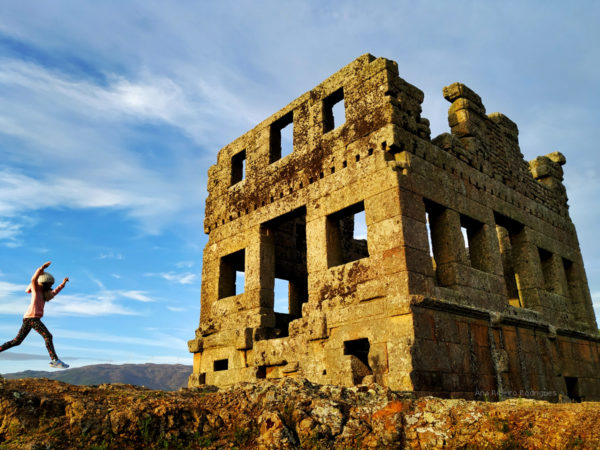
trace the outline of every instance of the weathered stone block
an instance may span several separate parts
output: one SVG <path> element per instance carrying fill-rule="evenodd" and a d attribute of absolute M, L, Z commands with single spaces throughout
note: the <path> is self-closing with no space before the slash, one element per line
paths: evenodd
<path fill-rule="evenodd" d="M 307 333 L 308 333 L 307 340 L 312 340 L 325 339 L 328 334 L 327 320 L 325 314 L 321 314 L 310 317 L 308 320 Z"/>
<path fill-rule="evenodd" d="M 253 340 L 253 328 L 242 328 L 244 329 L 236 330 L 235 345 L 236 350 L 244 350 L 252 348 Z"/>
<path fill-rule="evenodd" d="M 196 337 L 197 338 L 188 341 L 188 350 L 192 353 L 197 353 L 202 351 L 203 349 L 203 342 L 202 338 Z"/>
<path fill-rule="evenodd" d="M 480 96 L 464 84 L 460 83 L 454 83 L 450 85 L 443 88 L 443 94 L 444 98 L 450 102 L 453 102 L 459 99 L 463 98 L 472 101 L 476 105 L 481 108 L 483 108 L 483 104 Z"/>

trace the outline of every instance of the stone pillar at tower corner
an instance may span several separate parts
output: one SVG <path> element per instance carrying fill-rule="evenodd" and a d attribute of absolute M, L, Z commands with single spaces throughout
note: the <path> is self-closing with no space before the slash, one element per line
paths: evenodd
<path fill-rule="evenodd" d="M 519 149 L 517 125 L 501 113 L 487 114 L 480 96 L 459 82 L 444 88 L 443 95 L 451 104 L 448 115 L 450 131 L 431 139 L 428 119 L 421 118 L 422 91 L 400 78 L 396 62 L 364 54 L 219 151 L 216 164 L 210 167 L 204 226 L 209 237 L 203 258 L 200 326 L 188 346 L 195 359 L 189 386 L 205 384 L 223 386 L 243 381 L 300 376 L 316 383 L 348 386 L 373 382 L 421 395 L 495 399 L 514 396 L 553 399 L 566 396 L 579 400 L 600 400 L 600 339 L 575 228 L 569 216 L 563 177 L 564 156 L 556 151 L 527 163 Z"/>

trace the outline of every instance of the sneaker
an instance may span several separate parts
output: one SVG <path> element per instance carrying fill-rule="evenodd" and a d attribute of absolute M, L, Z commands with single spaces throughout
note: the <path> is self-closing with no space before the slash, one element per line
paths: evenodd
<path fill-rule="evenodd" d="M 49 364 L 50 366 L 54 368 L 65 369 L 69 367 L 70 366 L 66 364 L 59 359 L 55 359 L 57 360 L 52 360 Z"/>

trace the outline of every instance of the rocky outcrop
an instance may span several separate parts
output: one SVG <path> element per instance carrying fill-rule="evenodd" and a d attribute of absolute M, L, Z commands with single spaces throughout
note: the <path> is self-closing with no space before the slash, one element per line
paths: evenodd
<path fill-rule="evenodd" d="M 177 392 L 156 391 L 129 385 L 74 386 L 45 379 L 5 380 L 0 391 L 0 447 L 5 448 L 243 448 L 436 448 L 442 447 L 563 448 L 600 448 L 600 403 L 556 404 L 533 400 L 515 399 L 494 403 L 442 399 L 430 397 L 416 399 L 374 384 L 348 388 L 313 384 L 305 380 L 287 378 L 279 382 L 242 383 L 226 388 L 181 389 Z"/>

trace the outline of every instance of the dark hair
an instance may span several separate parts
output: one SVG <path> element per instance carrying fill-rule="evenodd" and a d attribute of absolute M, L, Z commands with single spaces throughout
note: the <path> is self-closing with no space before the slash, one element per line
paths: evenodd
<path fill-rule="evenodd" d="M 49 282 L 43 282 L 45 283 L 41 283 L 43 290 L 51 290 L 53 283 Z"/>

